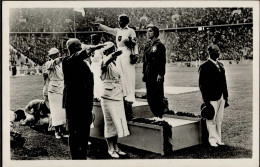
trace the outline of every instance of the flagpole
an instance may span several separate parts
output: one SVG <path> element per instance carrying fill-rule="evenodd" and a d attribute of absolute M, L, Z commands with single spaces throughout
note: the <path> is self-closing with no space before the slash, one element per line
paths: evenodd
<path fill-rule="evenodd" d="M 76 39 L 76 32 L 75 19 L 75 10 L 74 13 L 74 35 Z"/>

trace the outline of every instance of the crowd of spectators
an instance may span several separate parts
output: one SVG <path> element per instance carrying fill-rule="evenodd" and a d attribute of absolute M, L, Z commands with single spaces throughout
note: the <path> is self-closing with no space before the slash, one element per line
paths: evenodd
<path fill-rule="evenodd" d="M 184 61 L 207 60 L 207 48 L 210 43 L 216 43 L 220 47 L 221 53 L 220 59 L 225 60 L 230 60 L 253 59 L 253 43 L 252 27 L 240 26 L 242 27 L 232 27 L 234 28 L 229 27 L 213 29 L 210 29 L 206 31 L 189 31 L 169 32 L 163 33 L 161 36 L 162 42 L 164 42 L 166 46 L 167 50 L 167 57 L 168 61 L 173 61 L 171 62 L 180 61 Z"/>
<path fill-rule="evenodd" d="M 11 9 L 10 10 L 10 31 L 13 32 L 73 32 L 74 30 L 74 20 L 73 9 L 71 8 L 13 8 Z M 78 26 L 80 24 L 82 17 L 82 15 L 78 14 L 77 17 L 75 24 Z"/>
<path fill-rule="evenodd" d="M 15 33 L 10 35 L 10 43 L 12 47 L 18 51 L 19 52 L 10 52 L 10 56 L 12 57 L 10 61 L 13 61 L 15 53 L 17 58 L 21 54 L 22 54 L 30 59 L 37 64 L 41 65 L 47 61 L 48 57 L 47 56 L 49 48 L 56 47 L 61 53 L 64 57 L 67 53 L 66 43 L 66 39 L 73 37 L 75 37 L 75 33 L 65 34 L 36 34 L 32 33 L 28 34 Z M 90 35 L 92 34 L 77 34 L 76 38 L 79 38 L 82 43 L 86 44 L 90 44 Z M 102 42 L 111 41 L 115 43 L 115 37 L 112 36 L 108 34 L 101 34 L 102 36 Z"/>
<path fill-rule="evenodd" d="M 62 44 L 63 42 L 62 38 L 52 34 L 39 36 L 38 34 L 13 34 L 15 35 L 10 35 L 10 44 L 20 53 L 27 57 L 37 64 L 42 65 L 47 59 L 47 51 L 52 47 L 58 47 L 63 54 L 65 52 L 64 47 Z"/>
<path fill-rule="evenodd" d="M 243 59 L 252 59 L 252 25 L 236 26 L 229 25 L 221 28 L 211 27 L 207 29 L 198 30 L 198 28 L 194 28 L 171 30 L 168 28 L 181 27 L 190 27 L 206 25 L 236 24 L 241 23 L 252 23 L 252 8 L 85 8 L 85 17 L 80 12 L 76 12 L 71 8 L 12 8 L 10 12 L 10 31 L 20 33 L 10 33 L 10 44 L 20 53 L 26 56 L 37 64 L 42 65 L 47 59 L 47 51 L 53 47 L 57 47 L 64 56 L 67 52 L 64 39 L 77 36 L 84 44 L 90 44 L 90 36 L 92 31 L 98 31 L 97 27 L 91 26 L 90 22 L 100 22 L 111 27 L 115 27 L 118 25 L 117 21 L 118 15 L 125 13 L 130 17 L 131 21 L 129 26 L 137 30 L 143 30 L 147 24 L 153 24 L 157 25 L 162 29 L 167 29 L 161 33 L 160 37 L 162 41 L 166 46 L 167 50 L 167 58 L 168 62 L 183 61 L 206 60 L 207 56 L 206 50 L 208 45 L 212 42 L 217 41 L 212 37 L 218 35 L 217 44 L 220 46 L 222 54 L 220 59 L 236 60 Z M 147 41 L 145 31 L 136 31 L 140 53 L 139 63 L 142 59 L 142 52 Z M 115 42 L 115 37 L 105 33 L 99 32 L 102 36 L 102 42 L 110 41 Z M 90 33 L 80 33 L 80 31 L 87 31 Z"/>
<path fill-rule="evenodd" d="M 96 27 L 91 26 L 90 22 L 99 22 L 114 28 L 118 25 L 117 20 L 118 16 L 123 13 L 127 14 L 131 20 L 129 26 L 135 28 L 136 30 L 140 30 L 144 29 L 146 25 L 151 24 L 157 25 L 160 29 L 166 28 L 187 27 L 216 25 L 227 24 L 250 23 L 252 22 L 252 8 L 84 8 L 85 12 L 84 17 L 80 12 L 76 12 L 71 8 L 12 8 L 10 11 L 10 32 L 63 32 L 86 31 L 98 31 Z"/>
<path fill-rule="evenodd" d="M 217 28 L 200 31 L 196 30 L 169 31 L 165 31 L 160 34 L 160 39 L 165 45 L 167 49 L 167 58 L 168 62 L 185 61 L 205 60 L 207 57 L 207 48 L 209 44 L 216 41 L 222 52 L 220 59 L 231 60 L 252 59 L 253 43 L 252 27 L 243 26 L 235 27 L 231 27 Z M 46 34 L 42 35 L 36 34 L 16 34 L 10 36 L 10 44 L 17 50 L 32 60 L 37 64 L 42 65 L 47 59 L 47 52 L 50 48 L 54 47 L 58 48 L 63 55 L 66 55 L 67 51 L 66 49 L 64 37 L 66 38 L 71 37 L 64 34 Z M 144 47 L 147 42 L 146 34 L 143 32 L 137 32 L 137 38 L 140 54 L 139 62 L 141 62 L 143 53 Z M 90 44 L 90 34 L 77 34 L 77 38 L 79 38 L 82 42 L 86 44 Z M 115 43 L 115 37 L 111 35 L 105 33 L 101 33 L 102 38 L 102 42 L 111 41 Z M 73 37 L 74 34 L 69 34 Z M 215 36 L 218 39 L 214 39 Z"/>

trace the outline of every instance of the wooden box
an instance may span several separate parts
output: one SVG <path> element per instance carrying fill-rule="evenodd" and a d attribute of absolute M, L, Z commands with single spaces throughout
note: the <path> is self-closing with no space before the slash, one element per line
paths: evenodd
<path fill-rule="evenodd" d="M 166 120 L 172 127 L 172 136 L 171 140 L 172 148 L 173 151 L 197 145 L 202 144 L 202 135 L 201 118 L 197 118 L 181 116 L 173 115 L 164 115 L 164 116 Z M 172 120 L 168 121 L 167 121 L 167 118 Z"/>
<path fill-rule="evenodd" d="M 128 123 L 130 134 L 129 136 L 121 138 L 119 138 L 118 143 L 132 147 L 157 153 L 164 155 L 164 142 L 163 127 L 161 126 L 154 125 L 150 124 L 138 123 L 130 121 Z"/>
<path fill-rule="evenodd" d="M 164 131 L 162 126 L 154 125 L 152 124 L 138 123 L 131 121 L 128 122 L 129 131 L 131 135 L 127 136 L 128 137 L 119 138 L 118 142 L 121 144 L 132 147 L 165 155 L 165 141 L 169 141 L 173 151 L 197 145 L 202 143 L 201 122 L 201 118 L 195 118 L 173 115 L 164 115 L 163 119 L 167 122 L 172 126 L 171 130 L 171 134 L 168 139 L 164 139 Z M 90 137 L 99 138 L 104 138 L 104 122 L 103 115 L 101 107 L 99 103 L 95 103 L 93 107 L 93 114 L 95 115 L 94 122 L 94 126 L 90 132 Z M 150 118 L 153 117 L 151 112 L 147 103 L 139 103 L 139 105 L 133 106 L 133 113 L 134 117 Z"/>

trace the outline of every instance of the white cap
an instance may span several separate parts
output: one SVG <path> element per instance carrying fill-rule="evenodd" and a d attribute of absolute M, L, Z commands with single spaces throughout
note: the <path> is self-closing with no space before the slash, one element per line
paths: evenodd
<path fill-rule="evenodd" d="M 56 48 L 51 48 L 48 52 L 48 56 L 53 55 L 59 53 L 59 50 Z"/>

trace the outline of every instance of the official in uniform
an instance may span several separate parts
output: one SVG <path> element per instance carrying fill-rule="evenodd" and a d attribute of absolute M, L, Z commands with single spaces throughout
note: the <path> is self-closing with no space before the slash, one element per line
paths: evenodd
<path fill-rule="evenodd" d="M 220 54 L 220 50 L 218 46 L 216 45 L 212 45 L 208 47 L 208 49 L 209 59 L 199 67 L 199 86 L 205 106 L 210 104 L 214 107 L 215 113 L 214 118 L 211 120 L 206 119 L 206 123 L 208 132 L 209 132 L 209 136 L 208 140 L 210 145 L 213 147 L 218 147 L 218 145 L 224 145 L 221 138 L 221 126 L 223 119 L 224 111 L 224 107 L 228 106 L 228 93 L 226 80 L 225 71 L 223 64 L 218 61 L 219 56 Z"/>
<path fill-rule="evenodd" d="M 158 38 L 159 36 L 159 28 L 155 26 L 148 26 L 147 32 L 147 36 L 148 40 L 150 40 L 148 44 L 146 45 L 144 49 L 143 62 L 143 80 L 146 84 L 147 96 L 147 100 L 151 110 L 155 117 L 163 118 L 162 117 L 162 116 L 164 112 L 164 106 L 163 102 L 164 94 L 164 77 L 165 73 L 166 57 L 166 49 L 165 47 Z"/>
<path fill-rule="evenodd" d="M 87 148 L 90 130 L 90 126 L 92 122 L 92 118 L 93 98 L 93 87 L 94 83 L 93 79 L 93 75 L 88 64 L 85 59 L 90 57 L 91 53 L 95 51 L 95 49 L 100 49 L 100 46 L 94 47 L 90 47 L 87 49 L 82 49 L 81 43 L 77 38 L 72 38 L 67 41 L 66 45 L 69 51 L 69 56 L 65 57 L 62 63 L 63 67 L 64 79 L 64 85 L 65 83 L 63 98 L 63 107 L 65 108 L 67 115 L 69 135 L 69 144 L 71 155 L 73 160 L 86 159 Z"/>
<path fill-rule="evenodd" d="M 116 42 L 118 49 L 118 50 L 122 50 L 122 54 L 117 60 L 117 66 L 119 66 L 122 72 L 122 76 L 123 88 L 126 94 L 125 100 L 131 103 L 135 102 L 135 65 L 133 64 L 137 63 L 131 59 L 136 59 L 136 58 L 138 54 L 138 47 L 136 43 L 136 35 L 135 31 L 131 28 L 128 27 L 130 20 L 128 16 L 124 14 L 123 14 L 118 17 L 119 26 L 121 27 L 117 28 L 111 28 L 106 26 L 99 23 L 91 23 L 95 25 L 96 25 L 101 29 L 106 32 L 112 35 L 116 36 Z M 128 45 L 127 45 L 129 42 L 133 44 Z"/>

